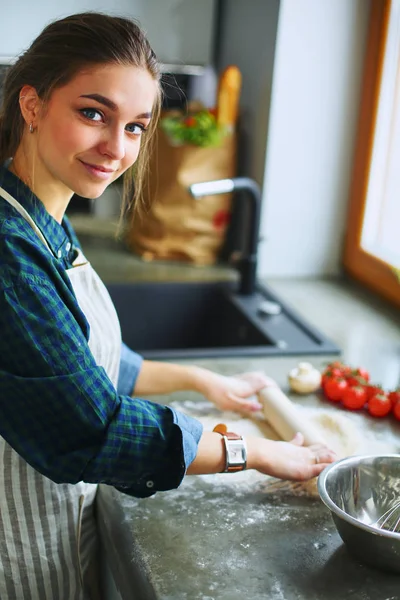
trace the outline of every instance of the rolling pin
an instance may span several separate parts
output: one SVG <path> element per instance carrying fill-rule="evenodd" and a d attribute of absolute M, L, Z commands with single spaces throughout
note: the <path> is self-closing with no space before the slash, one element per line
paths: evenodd
<path fill-rule="evenodd" d="M 269 386 L 262 389 L 258 394 L 259 402 L 262 404 L 264 417 L 276 432 L 284 441 L 288 441 L 292 440 L 297 432 L 303 433 L 304 438 L 304 445 L 308 446 L 319 443 L 325 443 L 323 437 L 313 425 L 305 420 L 298 409 L 282 391 L 278 386 Z"/>

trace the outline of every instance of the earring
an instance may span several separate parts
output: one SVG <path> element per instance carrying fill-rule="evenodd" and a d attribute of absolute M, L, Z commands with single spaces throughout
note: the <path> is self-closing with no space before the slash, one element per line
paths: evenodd
<path fill-rule="evenodd" d="M 30 133 L 33 133 L 34 132 L 33 123 L 30 123 L 29 129 Z"/>

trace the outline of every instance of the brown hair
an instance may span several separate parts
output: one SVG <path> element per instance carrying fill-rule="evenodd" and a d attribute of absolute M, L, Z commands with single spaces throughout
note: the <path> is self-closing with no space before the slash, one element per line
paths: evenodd
<path fill-rule="evenodd" d="M 129 19 L 91 12 L 72 15 L 49 24 L 20 57 L 15 64 L 8 69 L 4 84 L 2 106 L 0 110 L 0 164 L 14 155 L 21 141 L 25 123 L 19 107 L 19 97 L 21 88 L 26 84 L 35 88 L 39 97 L 46 103 L 54 90 L 67 84 L 85 67 L 112 63 L 135 66 L 147 70 L 156 81 L 160 82 L 160 70 L 158 61 L 144 33 L 136 22 Z M 151 143 L 156 127 L 161 105 L 161 86 L 157 96 L 148 132 L 142 139 L 142 146 L 135 164 L 124 176 L 124 196 L 121 215 L 126 211 L 132 201 L 133 191 L 135 192 L 135 208 L 141 209 L 142 192 Z"/>

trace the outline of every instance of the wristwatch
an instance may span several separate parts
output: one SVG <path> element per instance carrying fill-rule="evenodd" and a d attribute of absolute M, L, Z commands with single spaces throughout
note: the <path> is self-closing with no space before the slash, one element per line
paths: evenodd
<path fill-rule="evenodd" d="M 226 424 L 219 424 L 214 427 L 213 431 L 221 434 L 224 441 L 226 452 L 225 468 L 223 472 L 227 472 L 228 473 L 241 471 L 246 469 L 247 461 L 247 450 L 245 441 L 242 436 L 232 432 L 228 432 Z"/>

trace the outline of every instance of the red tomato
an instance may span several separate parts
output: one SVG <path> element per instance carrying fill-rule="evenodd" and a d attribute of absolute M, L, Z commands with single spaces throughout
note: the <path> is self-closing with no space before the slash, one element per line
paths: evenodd
<path fill-rule="evenodd" d="M 336 360 L 335 362 L 328 364 L 322 373 L 322 389 L 328 380 L 333 378 L 335 379 L 339 378 L 343 378 L 348 371 L 350 371 L 350 368 L 345 366 L 344 364 Z"/>
<path fill-rule="evenodd" d="M 396 404 L 396 403 L 400 402 L 400 388 L 397 388 L 399 389 L 393 391 L 388 394 L 388 397 L 391 402 L 393 408 Z"/>
<path fill-rule="evenodd" d="M 347 366 L 343 363 L 339 361 L 335 361 L 333 362 L 328 364 L 324 370 L 324 374 L 328 372 L 329 372 L 334 376 L 340 376 L 344 373 L 350 370 L 350 367 Z"/>
<path fill-rule="evenodd" d="M 383 417 L 387 415 L 391 411 L 392 407 L 391 402 L 388 397 L 385 393 L 381 393 L 373 396 L 369 399 L 368 404 L 368 412 L 373 416 L 379 417 Z"/>
<path fill-rule="evenodd" d="M 188 116 L 185 120 L 184 122 L 187 127 L 194 127 L 196 124 L 196 119 L 192 116 Z"/>
<path fill-rule="evenodd" d="M 361 386 L 352 386 L 354 387 L 349 387 L 343 392 L 342 402 L 345 407 L 351 410 L 357 410 L 363 408 L 366 402 L 367 396 L 365 388 Z"/>
<path fill-rule="evenodd" d="M 352 371 L 351 374 L 346 375 L 345 377 L 347 381 L 349 386 L 364 386 L 368 385 L 368 381 L 355 373 L 355 371 Z"/>
<path fill-rule="evenodd" d="M 400 401 L 398 401 L 393 407 L 393 413 L 395 418 L 400 421 Z"/>
<path fill-rule="evenodd" d="M 341 401 L 343 396 L 344 391 L 348 388 L 348 382 L 343 378 L 331 378 L 326 381 L 324 388 L 324 392 L 327 398 L 332 401 L 337 402 Z"/>
<path fill-rule="evenodd" d="M 346 376 L 350 374 L 352 370 L 352 368 L 350 366 L 346 365 L 343 364 L 341 368 L 342 374 L 342 376 Z"/>
<path fill-rule="evenodd" d="M 350 369 L 345 373 L 343 375 L 351 386 L 356 385 L 367 385 L 369 380 L 369 374 L 365 369 L 359 368 L 357 369 Z"/>
<path fill-rule="evenodd" d="M 365 380 L 368 381 L 370 380 L 370 376 L 368 371 L 365 369 L 361 367 L 356 369 L 355 370 L 355 375 L 360 377 Z"/>
<path fill-rule="evenodd" d="M 342 370 L 338 367 L 334 367 L 324 371 L 324 374 L 329 377 L 341 377 L 342 375 Z"/>
<path fill-rule="evenodd" d="M 383 394 L 384 392 L 381 386 L 376 385 L 372 384 L 370 384 L 366 386 L 367 401 L 368 400 L 373 396 L 376 395 Z"/>
<path fill-rule="evenodd" d="M 342 376 L 341 372 L 337 369 L 333 369 L 331 370 L 325 371 L 322 375 L 321 383 L 323 389 L 328 380 L 332 379 L 341 378 Z"/>

